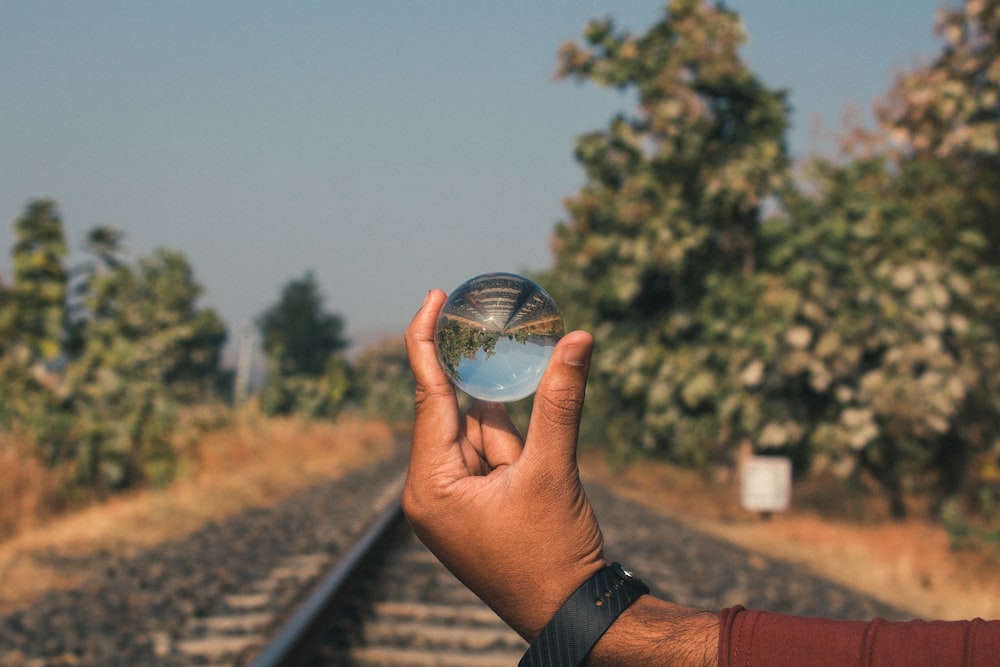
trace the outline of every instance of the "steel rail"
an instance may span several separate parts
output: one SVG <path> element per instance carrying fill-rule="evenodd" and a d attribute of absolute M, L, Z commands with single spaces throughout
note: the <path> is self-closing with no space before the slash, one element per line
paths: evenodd
<path fill-rule="evenodd" d="M 403 518 L 401 503 L 397 495 L 381 513 L 341 560 L 314 588 L 248 665 L 252 667 L 289 667 L 295 664 L 314 637 L 329 624 L 329 616 L 333 611 L 345 586 L 360 569 L 366 560 L 380 545 L 391 537 L 393 526 Z"/>

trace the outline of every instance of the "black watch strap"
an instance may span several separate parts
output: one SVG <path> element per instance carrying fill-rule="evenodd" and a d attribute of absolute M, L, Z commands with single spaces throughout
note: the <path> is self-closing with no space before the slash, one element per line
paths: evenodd
<path fill-rule="evenodd" d="M 564 604 L 531 644 L 519 663 L 519 667 L 577 667 L 582 664 L 587 655 L 600 638 L 623 611 L 642 595 L 649 592 L 649 588 L 636 576 L 618 563 L 613 563 L 598 572 L 578 588 Z"/>

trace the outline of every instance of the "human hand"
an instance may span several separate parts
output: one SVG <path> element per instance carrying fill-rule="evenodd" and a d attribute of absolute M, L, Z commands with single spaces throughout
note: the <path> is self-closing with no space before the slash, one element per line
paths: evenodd
<path fill-rule="evenodd" d="M 416 534 L 455 575 L 526 639 L 532 640 L 578 586 L 605 565 L 602 534 L 580 481 L 576 458 L 576 446 L 593 343 L 591 335 L 580 330 L 565 335 L 557 345 L 536 392 L 530 424 L 523 440 L 502 404 L 479 402 L 461 416 L 454 388 L 437 362 L 434 344 L 435 326 L 446 296 L 441 290 L 432 290 L 409 326 L 404 337 L 416 384 L 415 415 L 409 469 L 403 495 L 403 508 Z"/>

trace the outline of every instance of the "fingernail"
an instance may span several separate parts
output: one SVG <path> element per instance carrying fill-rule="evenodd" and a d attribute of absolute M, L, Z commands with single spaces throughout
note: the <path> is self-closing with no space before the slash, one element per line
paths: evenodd
<path fill-rule="evenodd" d="M 422 305 L 426 305 L 428 301 L 433 290 L 428 290 L 423 301 Z"/>
<path fill-rule="evenodd" d="M 578 367 L 584 367 L 587 365 L 589 356 L 587 346 L 579 345 L 571 345 L 564 348 L 563 358 L 563 362 L 568 365 Z"/>

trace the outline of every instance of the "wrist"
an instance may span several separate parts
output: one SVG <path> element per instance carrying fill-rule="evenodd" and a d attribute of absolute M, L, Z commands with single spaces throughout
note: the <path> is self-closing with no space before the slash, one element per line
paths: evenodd
<path fill-rule="evenodd" d="M 715 612 L 674 604 L 645 594 L 623 612 L 596 644 L 590 654 L 588 667 L 620 667 L 628 665 L 641 665 L 645 667 L 674 666 L 681 665 L 695 667 L 718 665 L 719 620 Z"/>
<path fill-rule="evenodd" d="M 531 644 L 519 663 L 519 667 L 579 667 L 585 664 L 587 657 L 597 641 L 627 608 L 650 591 L 647 585 L 632 572 L 617 562 L 602 568 L 578 587 L 574 593 L 567 599 Z"/>
<path fill-rule="evenodd" d="M 563 574 L 557 586 L 553 585 L 551 589 L 535 589 L 535 596 L 540 603 L 533 609 L 532 618 L 517 624 L 511 623 L 512 627 L 529 643 L 533 642 L 567 601 L 583 583 L 589 580 L 599 571 L 611 564 L 600 557 L 581 568 L 577 576 L 567 577 Z M 519 602 L 519 606 L 523 608 L 524 604 Z"/>

